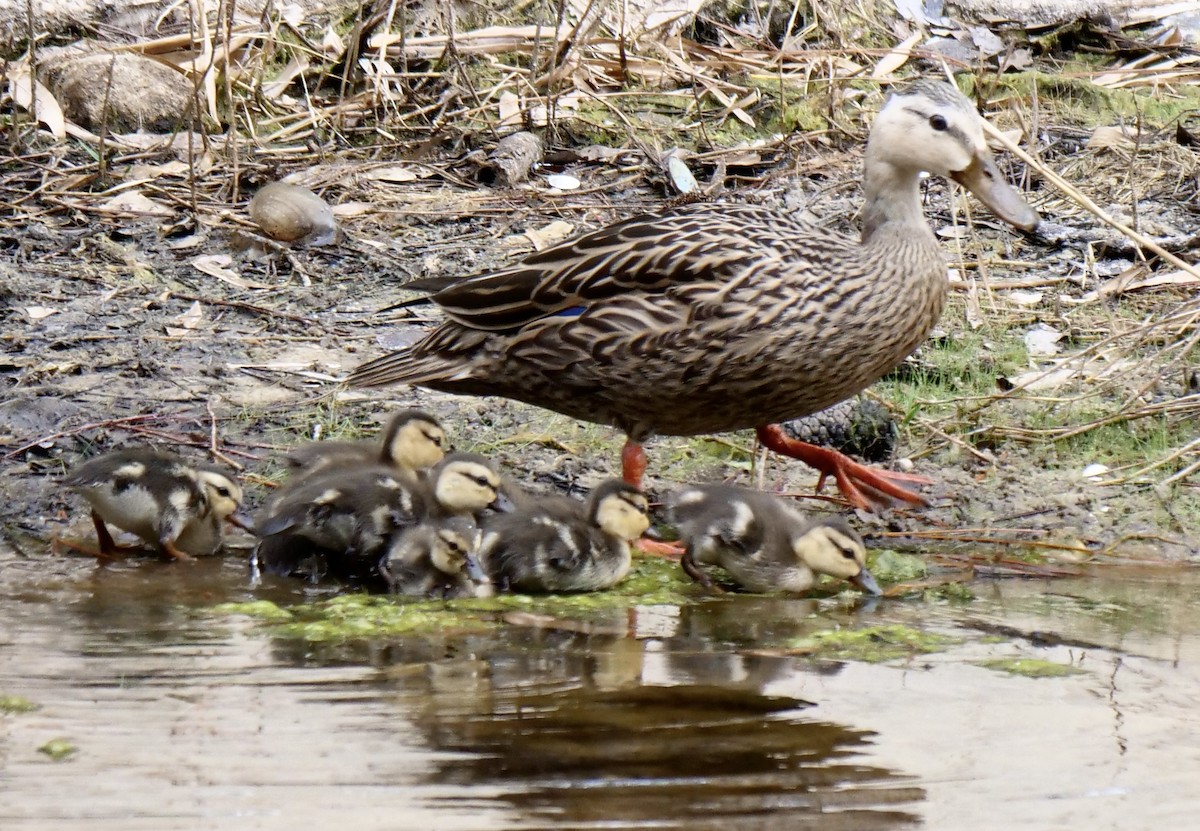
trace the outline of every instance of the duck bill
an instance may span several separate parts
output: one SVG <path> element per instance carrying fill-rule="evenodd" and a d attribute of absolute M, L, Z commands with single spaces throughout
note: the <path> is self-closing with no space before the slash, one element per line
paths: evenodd
<path fill-rule="evenodd" d="M 850 578 L 850 582 L 867 594 L 878 596 L 883 594 L 882 590 L 870 572 L 864 567 L 855 577 Z"/>
<path fill-rule="evenodd" d="M 486 507 L 492 510 L 502 513 L 510 513 L 515 511 L 517 506 L 509 496 L 502 490 L 499 490 L 495 499 Z"/>
<path fill-rule="evenodd" d="M 1038 224 L 1040 217 L 1013 187 L 1006 183 L 989 153 L 976 153 L 967 169 L 949 174 L 956 182 L 969 190 L 999 218 L 1023 231 L 1032 231 Z"/>
<path fill-rule="evenodd" d="M 490 582 L 489 578 L 483 570 L 479 561 L 475 555 L 471 554 L 465 558 L 464 569 L 469 579 L 474 583 L 483 585 Z"/>
<path fill-rule="evenodd" d="M 251 534 L 256 534 L 253 521 L 247 514 L 237 511 L 228 516 L 226 521 L 235 526 Z"/>

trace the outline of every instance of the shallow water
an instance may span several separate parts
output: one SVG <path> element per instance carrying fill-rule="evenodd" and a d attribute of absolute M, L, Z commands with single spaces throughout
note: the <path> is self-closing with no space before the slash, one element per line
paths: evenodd
<path fill-rule="evenodd" d="M 203 612 L 220 601 L 267 597 L 284 604 L 303 600 L 302 588 L 287 583 L 249 591 L 243 565 L 233 559 L 178 565 L 143 561 L 98 568 L 82 558 L 24 559 L 0 553 L 0 695 L 20 695 L 40 706 L 34 713 L 0 715 L 0 828 L 82 827 L 100 829 L 288 828 L 301 827 L 482 829 L 533 828 L 844 829 L 1193 828 L 1200 797 L 1200 571 L 1099 571 L 1083 579 L 975 581 L 973 602 L 884 601 L 871 606 L 742 596 L 688 605 L 614 610 L 586 633 L 513 625 L 482 634 L 453 633 L 331 645 L 276 638 L 258 622 Z M 787 650 L 794 638 L 825 629 L 895 623 L 949 635 L 958 641 L 945 651 L 882 663 L 819 660 Z M 1084 671 L 1060 678 L 1024 678 L 981 667 L 976 661 L 1017 655 L 1070 664 Z M 60 737 L 78 750 L 57 763 L 37 749 Z"/>

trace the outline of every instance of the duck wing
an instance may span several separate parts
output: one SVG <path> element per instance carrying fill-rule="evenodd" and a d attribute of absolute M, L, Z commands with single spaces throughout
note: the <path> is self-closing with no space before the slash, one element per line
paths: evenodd
<path fill-rule="evenodd" d="M 755 234 L 755 226 L 761 227 L 763 209 L 745 205 L 691 204 L 627 219 L 534 254 L 509 268 L 462 279 L 432 294 L 432 300 L 445 311 L 448 318 L 469 329 L 487 332 L 510 332 L 551 315 L 576 315 L 598 302 L 631 295 L 658 294 L 677 286 L 703 281 L 723 282 L 730 276 L 741 271 L 748 261 L 771 257 L 776 247 L 780 258 L 787 256 L 783 234 Z M 776 213 L 771 220 L 777 224 L 781 218 Z"/>

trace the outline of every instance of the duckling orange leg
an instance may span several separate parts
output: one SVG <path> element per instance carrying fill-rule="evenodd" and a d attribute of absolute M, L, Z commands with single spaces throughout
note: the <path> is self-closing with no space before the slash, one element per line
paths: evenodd
<path fill-rule="evenodd" d="M 767 448 L 777 453 L 798 459 L 818 470 L 821 474 L 817 487 L 819 491 L 828 475 L 833 475 L 841 493 L 851 505 L 871 512 L 891 507 L 891 498 L 922 506 L 930 504 L 921 495 L 904 487 L 902 483 L 917 484 L 932 484 L 932 480 L 925 477 L 874 468 L 859 464 L 840 452 L 793 439 L 785 435 L 779 425 L 768 425 L 757 428 L 758 439 Z"/>
<path fill-rule="evenodd" d="M 93 511 L 91 516 L 97 534 L 98 550 L 82 544 L 56 537 L 53 542 L 54 547 L 63 547 L 104 560 L 115 560 L 119 554 L 132 551 L 139 550 L 139 546 L 125 546 L 117 544 L 108 530 L 106 524 L 99 514 Z"/>

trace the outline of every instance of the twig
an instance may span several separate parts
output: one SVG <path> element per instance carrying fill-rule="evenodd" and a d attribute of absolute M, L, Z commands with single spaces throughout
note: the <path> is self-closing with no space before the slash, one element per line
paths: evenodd
<path fill-rule="evenodd" d="M 74 436 L 89 430 L 98 429 L 106 429 L 122 425 L 132 425 L 141 422 L 150 422 L 158 420 L 164 417 L 152 414 L 144 414 L 88 423 L 72 429 L 46 435 L 13 450 L 3 456 L 3 460 L 13 459 L 39 445 L 69 436 Z"/>

